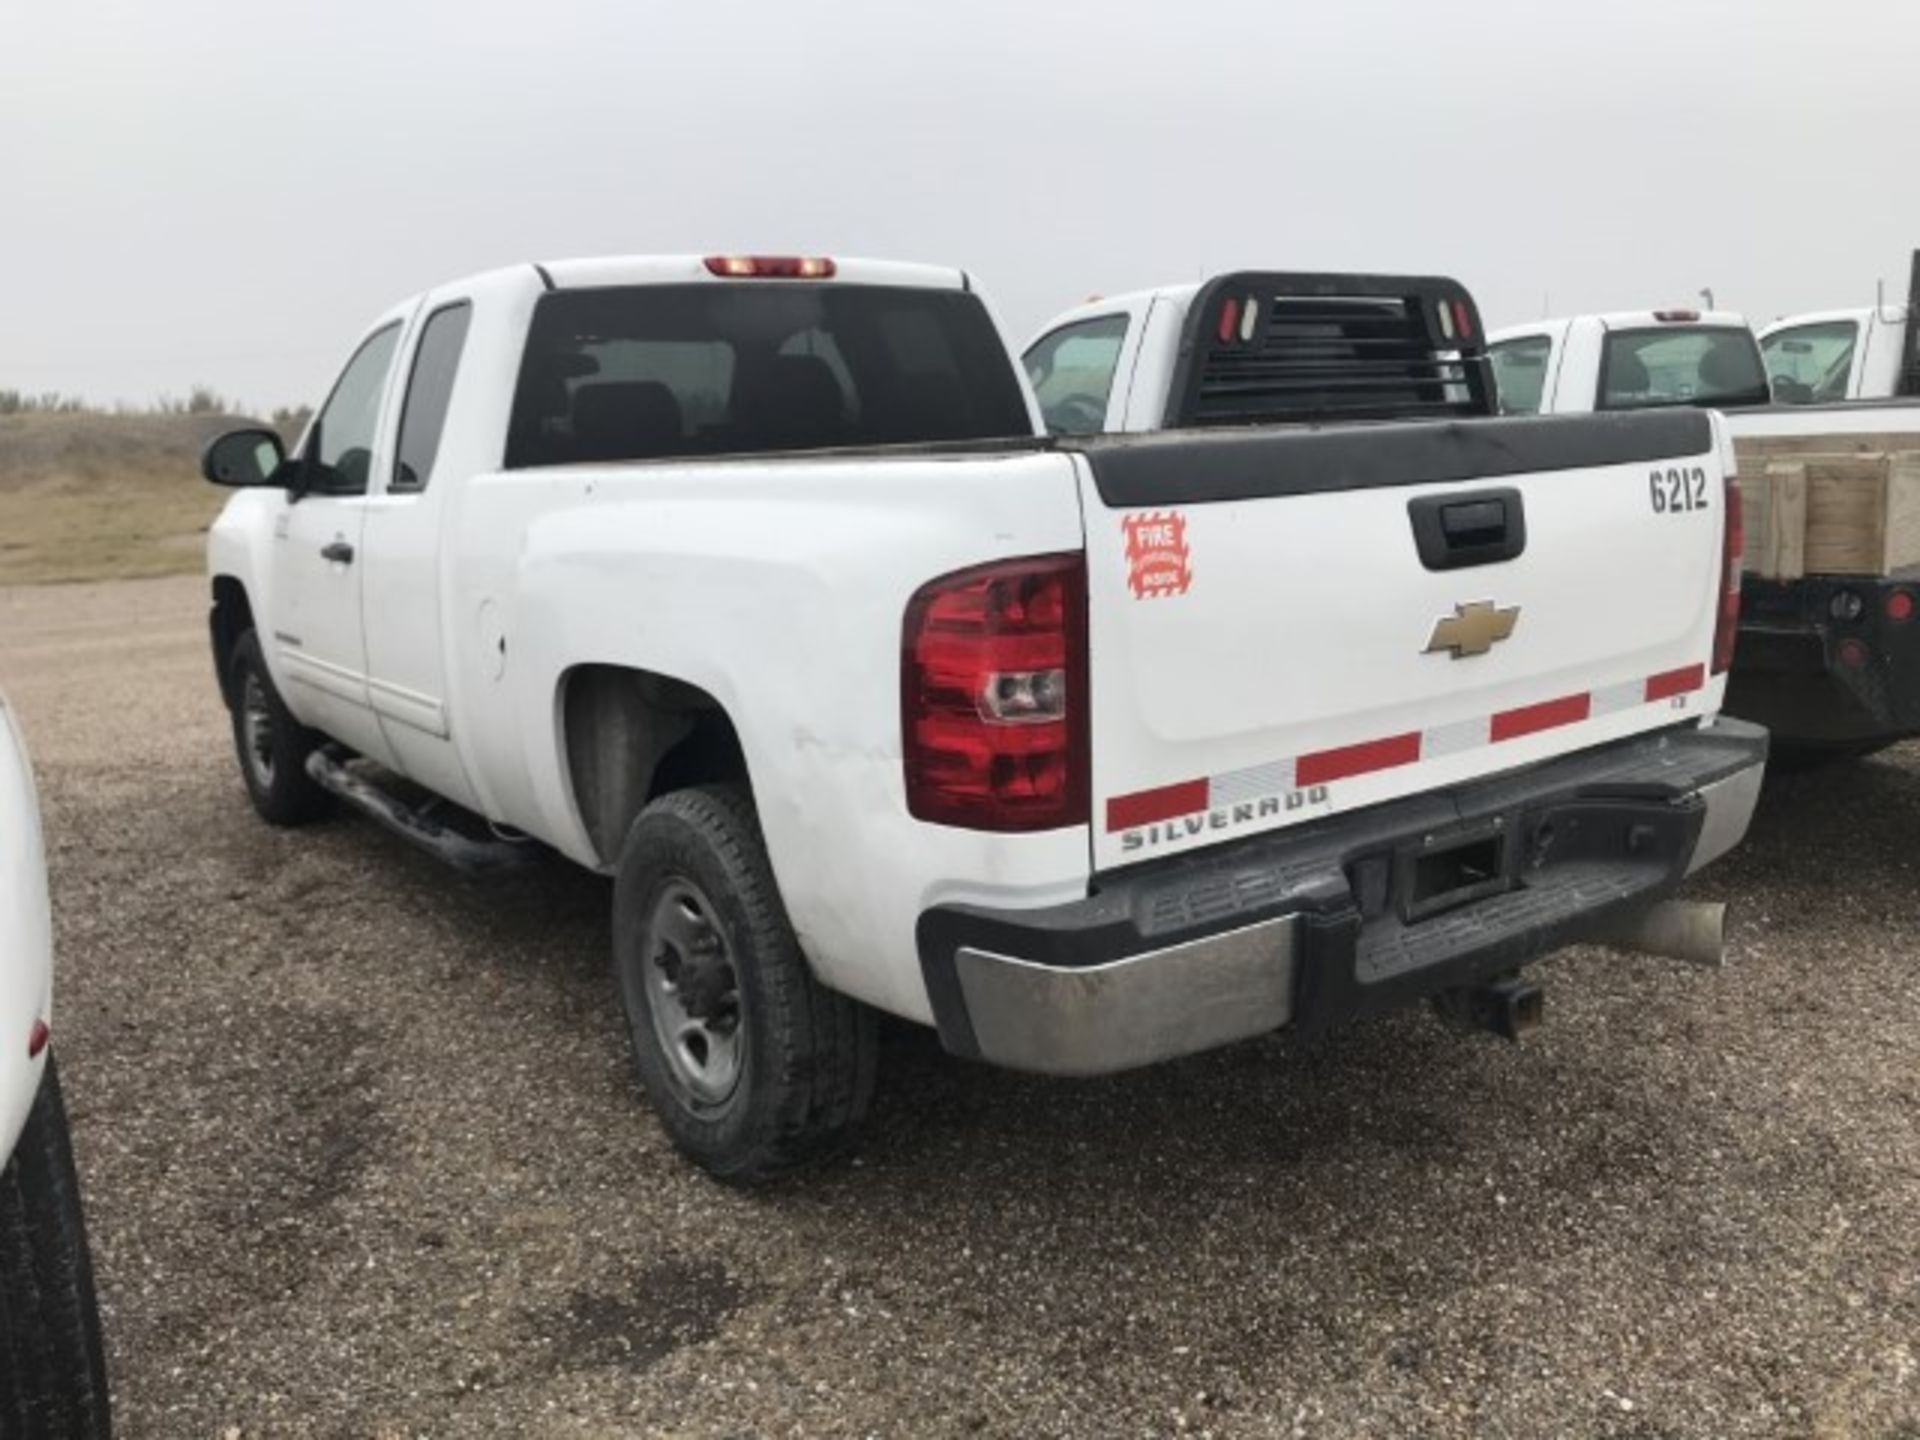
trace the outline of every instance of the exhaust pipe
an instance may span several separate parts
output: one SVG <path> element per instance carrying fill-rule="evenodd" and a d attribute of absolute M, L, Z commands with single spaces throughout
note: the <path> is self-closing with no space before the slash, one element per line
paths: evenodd
<path fill-rule="evenodd" d="M 1717 969 L 1725 966 L 1725 903 L 1666 899 L 1594 933 L 1593 942 L 1636 953 Z"/>

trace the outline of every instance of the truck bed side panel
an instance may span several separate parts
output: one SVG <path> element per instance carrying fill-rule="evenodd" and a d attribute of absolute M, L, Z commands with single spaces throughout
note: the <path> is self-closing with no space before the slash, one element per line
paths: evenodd
<path fill-rule="evenodd" d="M 997 558 L 1077 550 L 1084 539 L 1072 459 L 1033 451 L 995 456 L 846 456 L 559 467 L 480 476 L 464 487 L 448 530 L 452 712 L 467 771 L 487 779 L 489 813 L 597 867 L 568 779 L 561 715 L 566 672 L 584 663 L 633 667 L 694 685 L 721 703 L 740 735 L 775 875 L 806 953 L 825 982 L 897 1014 L 929 1019 L 913 933 L 920 912 L 939 903 L 1047 904 L 1086 894 L 1088 842 L 1084 826 L 1011 837 L 922 823 L 906 813 L 900 737 L 902 624 L 910 595 L 935 576 Z"/>

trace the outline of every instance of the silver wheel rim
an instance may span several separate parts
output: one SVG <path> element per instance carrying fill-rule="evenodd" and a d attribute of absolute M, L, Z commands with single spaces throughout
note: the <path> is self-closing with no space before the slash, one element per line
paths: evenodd
<path fill-rule="evenodd" d="M 244 679 L 241 708 L 245 759 L 257 783 L 264 789 L 272 786 L 275 768 L 273 756 L 273 720 L 265 688 L 257 674 L 249 672 Z"/>
<path fill-rule="evenodd" d="M 678 878 L 668 881 L 657 894 L 643 933 L 642 965 L 647 1006 L 657 1041 L 676 1083 L 695 1104 L 711 1107 L 724 1103 L 737 1087 L 741 1066 L 743 1019 L 732 951 L 705 894 L 692 883 Z"/>

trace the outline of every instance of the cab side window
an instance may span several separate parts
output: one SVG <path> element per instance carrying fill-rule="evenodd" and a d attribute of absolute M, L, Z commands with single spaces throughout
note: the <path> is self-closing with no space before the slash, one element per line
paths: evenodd
<path fill-rule="evenodd" d="M 401 328 L 396 321 L 370 336 L 352 356 L 311 428 L 306 447 L 307 489 L 329 495 L 357 495 L 366 493 L 379 408 L 398 343 Z"/>
<path fill-rule="evenodd" d="M 1543 402 L 1546 376 L 1553 343 L 1548 336 L 1522 338 L 1499 343 L 1489 347 L 1498 396 L 1500 414 L 1531 415 L 1539 412 Z"/>
<path fill-rule="evenodd" d="M 1804 325 L 1771 333 L 1762 343 L 1764 361 L 1775 399 L 1783 403 L 1820 403 L 1845 399 L 1857 340 L 1857 327 L 1851 320 Z"/>
<path fill-rule="evenodd" d="M 1024 364 L 1050 434 L 1089 434 L 1103 431 L 1116 369 L 1130 318 L 1123 314 L 1100 317 L 1063 326 L 1040 339 L 1024 354 Z"/>
<path fill-rule="evenodd" d="M 426 320 L 414 356 L 400 420 L 394 469 L 389 488 L 396 492 L 418 492 L 430 481 L 472 312 L 471 303 L 462 301 L 436 309 Z"/>

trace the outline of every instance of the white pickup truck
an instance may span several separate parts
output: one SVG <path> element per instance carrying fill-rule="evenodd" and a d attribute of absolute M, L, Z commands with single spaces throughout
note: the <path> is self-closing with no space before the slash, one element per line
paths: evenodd
<path fill-rule="evenodd" d="M 1311 1028 L 1439 994 L 1496 1030 L 1538 1014 L 1538 990 L 1509 980 L 1524 961 L 1636 914 L 1743 835 L 1759 788 L 1765 735 L 1715 721 L 1740 560 L 1719 421 L 1699 414 L 1048 440 L 984 303 L 962 271 L 820 258 L 713 256 L 529 264 L 450 284 L 394 307 L 367 332 L 291 457 L 270 430 L 237 430 L 209 445 L 204 472 L 236 493 L 209 533 L 214 658 L 247 788 L 265 819 L 293 824 L 342 799 L 439 855 L 478 868 L 545 848 L 614 878 L 614 962 L 640 1079 L 676 1144 L 720 1177 L 751 1181 L 834 1148 L 861 1117 L 874 1083 L 874 1011 L 932 1024 L 952 1052 L 1045 1073 L 1111 1072 L 1295 1024 Z M 1251 351 L 1238 301 L 1193 344 L 1200 404 Z M 1648 477 L 1673 477 L 1680 503 L 1650 505 Z"/>
<path fill-rule="evenodd" d="M 89 1252 L 64 1107 L 51 1051 L 52 942 L 44 855 L 32 776 L 11 710 L 0 697 L 0 1436 L 105 1437 L 110 1429 L 105 1363 Z"/>
<path fill-rule="evenodd" d="M 1791 404 L 1822 404 L 1850 400 L 1914 399 L 1920 396 L 1920 334 L 1910 322 L 1920 304 L 1920 252 L 1914 253 L 1907 303 L 1804 313 L 1780 319 L 1759 332 L 1760 349 L 1778 401 Z"/>
<path fill-rule="evenodd" d="M 1735 312 L 1665 309 L 1579 316 L 1526 323 L 1497 330 L 1488 337 L 1500 412 L 1508 415 L 1591 413 L 1692 405 L 1730 411 L 1773 403 L 1756 340 L 1744 317 Z"/>
<path fill-rule="evenodd" d="M 1722 410 L 1748 474 L 1750 500 L 1767 481 L 1766 459 L 1797 454 L 1882 454 L 1920 449 L 1920 401 L 1898 375 L 1916 373 L 1889 312 L 1864 312 L 1843 322 L 1828 314 L 1781 322 L 1756 340 L 1737 313 L 1664 310 L 1539 322 L 1496 331 L 1489 338 L 1501 410 L 1510 413 L 1706 407 Z M 1777 755 L 1800 763 L 1868 754 L 1920 732 L 1920 628 L 1909 623 L 1917 602 L 1912 571 L 1850 568 L 1745 575 L 1738 638 L 1726 698 L 1728 711 L 1767 727 Z M 1863 390 L 1906 397 L 1867 399 L 1838 392 Z M 1874 499 L 1863 488 L 1854 508 L 1869 514 Z"/>

